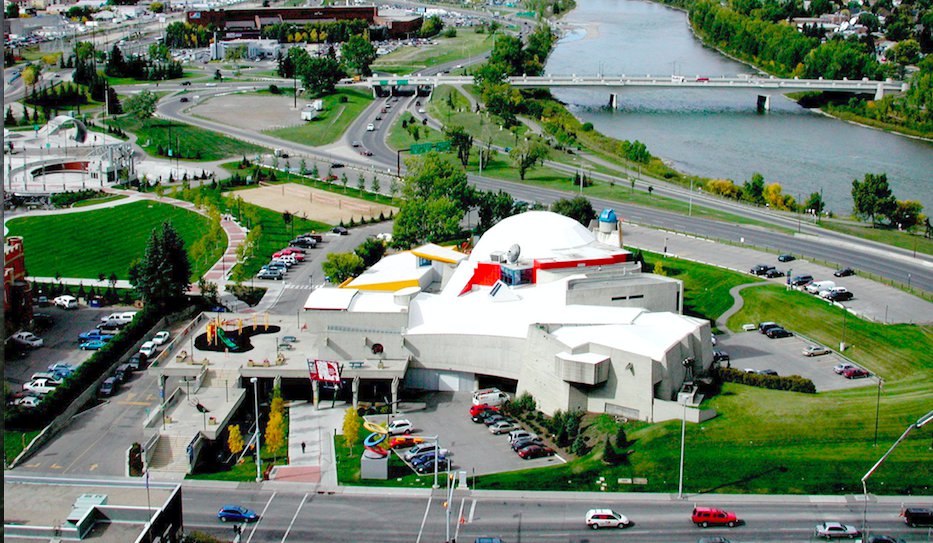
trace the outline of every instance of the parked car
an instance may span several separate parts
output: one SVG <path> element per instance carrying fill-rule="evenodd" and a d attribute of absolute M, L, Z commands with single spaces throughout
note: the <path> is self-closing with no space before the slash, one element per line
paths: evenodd
<path fill-rule="evenodd" d="M 223 522 L 233 521 L 234 522 L 252 522 L 256 521 L 260 518 L 257 513 L 241 506 L 235 505 L 224 505 L 219 511 L 217 515 L 219 520 Z"/>
<path fill-rule="evenodd" d="M 54 375 L 62 377 L 66 377 L 72 374 L 76 370 L 75 366 L 63 362 L 59 362 L 48 366 L 48 371 Z"/>
<path fill-rule="evenodd" d="M 23 384 L 22 389 L 26 391 L 30 391 L 37 394 L 46 394 L 54 390 L 62 381 L 55 381 L 44 378 L 38 378 Z"/>
<path fill-rule="evenodd" d="M 396 419 L 391 422 L 387 427 L 389 435 L 410 434 L 413 429 L 413 425 L 409 420 L 405 419 Z"/>
<path fill-rule="evenodd" d="M 793 334 L 790 332 L 779 326 L 777 327 L 770 328 L 764 333 L 767 337 L 772 339 L 776 338 L 780 338 L 791 337 Z"/>
<path fill-rule="evenodd" d="M 793 255 L 789 254 L 782 254 L 778 256 L 778 260 L 781 262 L 790 262 L 795 260 L 796 259 Z"/>
<path fill-rule="evenodd" d="M 76 298 L 72 296 L 68 295 L 64 295 L 56 297 L 52 300 L 54 305 L 63 309 L 78 309 L 78 303 Z"/>
<path fill-rule="evenodd" d="M 585 524 L 589 527 L 595 530 L 601 528 L 624 528 L 632 524 L 626 516 L 609 509 L 591 509 L 586 513 L 585 520 Z"/>
<path fill-rule="evenodd" d="M 413 446 L 424 442 L 423 438 L 404 435 L 406 436 L 395 437 L 389 438 L 389 448 L 409 448 Z"/>
<path fill-rule="evenodd" d="M 11 339 L 15 342 L 22 345 L 34 348 L 38 348 L 44 346 L 44 340 L 30 332 L 21 331 L 12 335 Z"/>
<path fill-rule="evenodd" d="M 121 364 L 116 368 L 114 376 L 118 382 L 122 383 L 128 381 L 132 373 L 132 370 L 129 364 Z"/>
<path fill-rule="evenodd" d="M 525 460 L 554 455 L 555 451 L 548 447 L 536 445 L 530 445 L 517 451 L 518 456 Z"/>
<path fill-rule="evenodd" d="M 819 292 L 819 296 L 825 299 L 829 299 L 835 294 L 849 293 L 845 287 L 840 287 L 838 286 L 831 289 L 824 290 Z"/>
<path fill-rule="evenodd" d="M 785 273 L 775 268 L 770 268 L 772 269 L 767 270 L 764 275 L 768 278 L 773 278 L 784 277 Z"/>
<path fill-rule="evenodd" d="M 500 434 L 507 433 L 517 428 L 517 424 L 509 420 L 501 420 L 489 426 L 489 430 L 491 433 L 496 435 Z"/>
<path fill-rule="evenodd" d="M 138 371 L 144 367 L 148 358 L 144 355 L 140 353 L 135 353 L 128 359 L 127 363 L 133 371 Z"/>
<path fill-rule="evenodd" d="M 529 437 L 538 437 L 533 433 L 528 431 L 520 428 L 512 430 L 508 434 L 508 438 L 511 443 L 518 439 Z"/>
<path fill-rule="evenodd" d="M 532 445 L 545 446 L 544 442 L 540 438 L 536 437 L 524 437 L 515 440 L 511 442 L 511 447 L 513 451 L 518 451 Z"/>
<path fill-rule="evenodd" d="M 417 445 L 411 449 L 403 455 L 403 460 L 410 461 L 414 458 L 422 454 L 435 451 L 437 447 L 436 443 L 422 443 Z"/>
<path fill-rule="evenodd" d="M 834 272 L 834 277 L 846 277 L 850 276 L 855 275 L 855 270 L 849 267 L 845 267 Z"/>
<path fill-rule="evenodd" d="M 861 368 L 857 367 L 845 369 L 842 374 L 846 379 L 864 378 L 870 376 L 870 372 Z"/>
<path fill-rule="evenodd" d="M 38 312 L 34 312 L 32 318 L 33 322 L 37 327 L 46 328 L 50 327 L 54 324 L 54 320 L 53 316 L 47 313 Z"/>
<path fill-rule="evenodd" d="M 160 346 L 164 345 L 170 338 L 170 332 L 162 330 L 156 333 L 152 340 L 155 345 Z"/>
<path fill-rule="evenodd" d="M 281 280 L 284 278 L 284 273 L 277 269 L 263 269 L 258 272 L 256 279 Z"/>
<path fill-rule="evenodd" d="M 720 350 L 713 350 L 713 362 L 727 362 L 731 361 L 730 356 L 727 352 Z"/>
<path fill-rule="evenodd" d="M 433 450 L 431 451 L 427 451 L 412 457 L 410 461 L 413 467 L 417 468 L 419 466 L 425 463 L 430 461 L 434 461 L 437 456 L 437 452 Z M 441 450 L 439 455 L 441 460 L 446 459 L 446 451 Z"/>
<path fill-rule="evenodd" d="M 769 322 L 763 322 L 758 324 L 758 329 L 760 333 L 765 334 L 769 328 L 780 327 L 777 323 L 768 321 Z"/>
<path fill-rule="evenodd" d="M 37 372 L 32 374 L 30 380 L 34 381 L 38 379 L 45 379 L 51 384 L 55 386 L 59 385 L 63 382 L 63 378 L 54 374 L 50 372 Z"/>
<path fill-rule="evenodd" d="M 709 537 L 699 538 L 697 543 L 733 543 L 729 539 L 722 537 L 716 536 L 712 536 L 714 537 Z"/>
<path fill-rule="evenodd" d="M 78 339 L 80 342 L 87 341 L 98 340 L 106 342 L 110 340 L 114 337 L 113 334 L 105 333 L 99 330 L 92 330 L 79 334 Z"/>
<path fill-rule="evenodd" d="M 420 474 L 430 473 L 435 470 L 435 464 L 437 464 L 437 471 L 446 471 L 449 466 L 449 460 L 443 456 L 438 460 L 432 456 L 415 467 L 415 471 Z"/>
<path fill-rule="evenodd" d="M 843 374 L 847 370 L 851 368 L 856 368 L 857 366 L 847 362 L 843 362 L 834 366 L 833 371 L 837 374 Z"/>
<path fill-rule="evenodd" d="M 104 347 L 108 343 L 103 340 L 90 340 L 79 344 L 79 349 L 84 350 L 98 350 Z"/>
<path fill-rule="evenodd" d="M 348 235 L 349 233 L 348 229 L 344 227 L 340 226 L 337 226 L 332 229 L 332 232 L 341 235 Z"/>
<path fill-rule="evenodd" d="M 471 417 L 475 416 L 483 411 L 489 410 L 498 412 L 501 406 L 493 406 L 486 404 L 481 404 L 479 405 L 471 405 L 469 411 Z"/>
<path fill-rule="evenodd" d="M 774 268 L 773 266 L 764 264 L 759 264 L 752 267 L 749 271 L 750 273 L 758 276 L 765 275 L 769 270 Z"/>
<path fill-rule="evenodd" d="M 488 410 L 484 410 L 471 417 L 471 420 L 475 423 L 485 423 L 487 419 L 495 416 L 500 418 L 496 420 L 500 420 L 503 418 L 499 412 L 490 409 Z"/>
<path fill-rule="evenodd" d="M 803 286 L 808 284 L 813 281 L 813 277 L 810 275 L 797 275 L 799 276 L 794 276 L 791 280 L 790 284 L 793 286 Z"/>
<path fill-rule="evenodd" d="M 693 509 L 691 520 L 695 525 L 705 528 L 711 526 L 725 526 L 734 527 L 739 524 L 739 520 L 734 512 L 730 512 L 715 508 L 703 507 L 697 507 Z"/>
<path fill-rule="evenodd" d="M 289 245 L 298 247 L 307 248 L 316 248 L 317 242 L 312 238 L 303 238 L 299 237 L 301 238 L 296 238 L 289 241 Z"/>
<path fill-rule="evenodd" d="M 763 375 L 778 376 L 778 374 L 775 370 L 771 369 L 766 369 L 762 370 L 758 370 L 756 373 Z"/>
<path fill-rule="evenodd" d="M 906 524 L 912 527 L 923 526 L 933 526 L 933 509 L 925 508 L 906 508 L 901 514 L 904 518 Z"/>
<path fill-rule="evenodd" d="M 810 345 L 803 349 L 802 354 L 808 357 L 819 356 L 827 354 L 831 352 L 828 348 L 818 345 Z"/>
<path fill-rule="evenodd" d="M 508 419 L 503 415 L 497 413 L 489 416 L 484 419 L 483 423 L 488 427 L 500 422 Z"/>
<path fill-rule="evenodd" d="M 17 398 L 10 403 L 15 406 L 19 406 L 29 408 L 37 407 L 41 401 L 41 397 L 34 396 L 28 395 L 30 396 L 24 396 Z"/>
<path fill-rule="evenodd" d="M 473 405 L 479 405 L 483 404 L 492 405 L 502 405 L 510 400 L 510 395 L 494 388 L 492 389 L 485 389 L 474 392 L 472 402 Z"/>
<path fill-rule="evenodd" d="M 868 539 L 868 543 L 906 543 L 904 539 L 899 539 L 892 536 L 884 535 L 876 535 L 872 536 Z"/>
<path fill-rule="evenodd" d="M 139 350 L 139 353 L 146 356 L 148 358 L 152 358 L 157 352 L 157 347 L 152 341 L 148 341 L 143 343 Z"/>
<path fill-rule="evenodd" d="M 854 298 L 854 294 L 850 291 L 831 291 L 828 296 L 827 299 L 834 302 L 848 301 Z"/>
<path fill-rule="evenodd" d="M 824 522 L 816 526 L 816 536 L 827 539 L 846 538 L 853 539 L 860 535 L 860 531 L 852 525 L 845 525 L 838 522 Z"/>

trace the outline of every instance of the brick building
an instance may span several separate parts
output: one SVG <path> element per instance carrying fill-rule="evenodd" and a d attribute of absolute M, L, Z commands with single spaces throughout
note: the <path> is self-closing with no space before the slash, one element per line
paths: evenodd
<path fill-rule="evenodd" d="M 22 237 L 7 237 L 4 247 L 4 298 L 5 332 L 7 337 L 17 330 L 21 325 L 30 321 L 32 317 L 32 300 L 30 284 L 26 280 L 26 273 L 23 241 Z"/>

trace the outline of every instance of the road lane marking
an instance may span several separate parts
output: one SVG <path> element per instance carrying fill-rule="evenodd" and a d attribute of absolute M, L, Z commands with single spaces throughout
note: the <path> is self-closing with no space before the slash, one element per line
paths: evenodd
<path fill-rule="evenodd" d="M 53 463 L 50 467 L 50 469 L 55 469 L 59 470 L 62 469 L 62 466 L 55 463 Z"/>
<path fill-rule="evenodd" d="M 27 464 L 23 467 L 32 468 L 36 468 L 41 467 L 42 464 L 40 463 L 30 463 L 32 464 Z"/>
<path fill-rule="evenodd" d="M 477 504 L 477 500 L 473 498 L 469 513 L 468 522 L 471 523 L 473 522 L 475 509 Z"/>
<path fill-rule="evenodd" d="M 298 515 L 308 497 L 308 493 L 305 493 L 290 523 L 281 540 L 281 543 L 285 543 L 289 533 Z"/>
<path fill-rule="evenodd" d="M 94 463 L 96 464 L 91 464 L 89 468 L 89 471 L 93 471 L 97 469 L 98 465 L 98 464 Z"/>
<path fill-rule="evenodd" d="M 429 499 L 426 505 L 425 511 L 423 517 L 416 541 L 416 543 L 420 543 L 423 531 L 430 508 L 433 498 L 433 492 L 429 497 Z"/>
<path fill-rule="evenodd" d="M 455 542 L 459 537 L 459 533 L 460 527 L 463 523 L 463 512 L 466 501 L 466 498 L 464 497 L 461 502 L 460 508 L 456 522 L 456 527 L 455 531 L 454 540 Z"/>
<path fill-rule="evenodd" d="M 274 498 L 277 492 L 273 492 L 262 511 L 260 514 L 259 520 L 253 525 L 253 529 L 250 533 L 250 535 L 246 543 L 250 543 L 258 527 L 261 523 L 265 516 L 266 511 Z"/>

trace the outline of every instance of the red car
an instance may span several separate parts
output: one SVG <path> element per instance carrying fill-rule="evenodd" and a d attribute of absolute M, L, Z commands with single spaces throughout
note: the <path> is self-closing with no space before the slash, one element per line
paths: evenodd
<path fill-rule="evenodd" d="M 303 251 L 297 250 L 291 248 L 287 248 L 280 251 L 281 255 L 290 255 L 295 257 L 299 261 L 303 261 L 305 257 Z"/>
<path fill-rule="evenodd" d="M 734 527 L 740 523 L 735 513 L 713 508 L 703 507 L 697 507 L 693 509 L 691 520 L 694 524 L 705 528 L 713 525 Z"/>
<path fill-rule="evenodd" d="M 848 379 L 861 378 L 870 376 L 870 372 L 858 367 L 853 367 L 847 369 L 841 374 Z"/>
<path fill-rule="evenodd" d="M 518 456 L 524 459 L 530 459 L 554 455 L 555 451 L 551 448 L 537 445 L 531 445 L 522 449 L 517 452 Z"/>
<path fill-rule="evenodd" d="M 498 412 L 501 406 L 493 406 L 486 404 L 480 404 L 478 405 L 472 405 L 470 408 L 470 416 L 473 417 L 479 414 L 484 411 L 494 411 Z"/>
<path fill-rule="evenodd" d="M 407 436 L 391 437 L 389 443 L 389 448 L 408 448 L 420 443 L 425 442 L 423 438 Z"/>

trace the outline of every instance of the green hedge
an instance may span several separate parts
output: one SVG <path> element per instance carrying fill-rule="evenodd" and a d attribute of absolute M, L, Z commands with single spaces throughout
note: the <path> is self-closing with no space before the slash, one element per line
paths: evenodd
<path fill-rule="evenodd" d="M 133 321 L 102 348 L 94 353 L 91 357 L 78 367 L 76 371 L 54 390 L 46 395 L 37 407 L 30 408 L 10 405 L 4 412 L 5 428 L 24 431 L 43 428 L 66 409 L 70 404 L 102 375 L 111 369 L 122 356 L 153 327 L 160 317 L 158 310 L 144 309 L 137 314 Z"/>
<path fill-rule="evenodd" d="M 751 386 L 776 390 L 784 390 L 812 394 L 816 392 L 816 388 L 813 382 L 809 379 L 804 378 L 798 375 L 786 376 L 779 376 L 750 373 L 733 368 L 720 368 L 714 371 L 715 375 L 723 382 L 731 382 Z"/>

